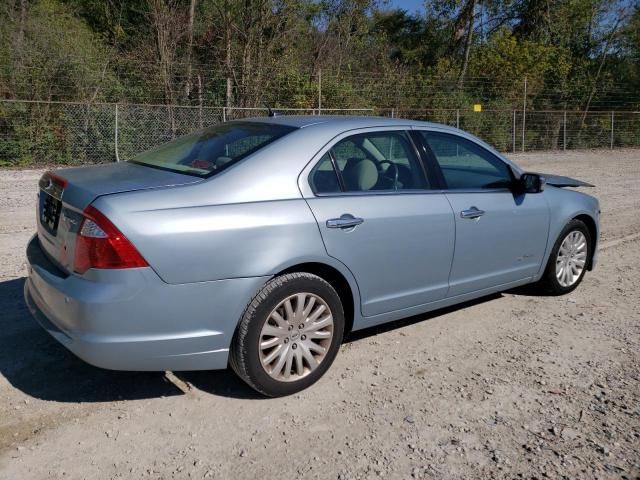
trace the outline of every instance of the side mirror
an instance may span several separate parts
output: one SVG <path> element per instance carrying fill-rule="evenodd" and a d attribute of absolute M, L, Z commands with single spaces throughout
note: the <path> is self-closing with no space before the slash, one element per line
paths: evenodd
<path fill-rule="evenodd" d="M 538 174 L 534 173 L 525 173 L 520 176 L 519 182 L 520 190 L 524 193 L 538 193 L 543 191 L 546 182 L 545 178 Z"/>

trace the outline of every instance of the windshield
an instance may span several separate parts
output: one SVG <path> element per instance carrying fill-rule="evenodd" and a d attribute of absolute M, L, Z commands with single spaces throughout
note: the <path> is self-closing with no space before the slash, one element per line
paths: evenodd
<path fill-rule="evenodd" d="M 129 161 L 135 163 L 186 174 L 204 177 L 212 176 L 290 132 L 296 129 L 292 127 L 265 123 L 237 122 L 231 122 L 218 125 L 196 133 L 184 136 L 138 155 Z"/>

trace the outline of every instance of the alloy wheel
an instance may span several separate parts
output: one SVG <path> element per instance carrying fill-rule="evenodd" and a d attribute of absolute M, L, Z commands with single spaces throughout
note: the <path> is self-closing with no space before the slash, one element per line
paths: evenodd
<path fill-rule="evenodd" d="M 327 303 L 320 296 L 310 293 L 298 293 L 288 297 L 279 303 L 271 312 L 262 328 L 259 340 L 260 361 L 267 374 L 278 381 L 296 381 L 306 376 L 316 369 L 328 353 L 333 336 L 334 326 L 334 321 L 332 313 Z"/>
<path fill-rule="evenodd" d="M 559 248 L 556 260 L 556 277 L 560 285 L 565 288 L 573 286 L 579 279 L 585 267 L 587 256 L 587 241 L 585 236 L 580 230 L 573 230 L 564 238 Z"/>

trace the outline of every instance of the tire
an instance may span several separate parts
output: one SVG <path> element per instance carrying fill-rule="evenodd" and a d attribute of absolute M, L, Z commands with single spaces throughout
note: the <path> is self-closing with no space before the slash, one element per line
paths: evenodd
<path fill-rule="evenodd" d="M 581 283 L 590 264 L 593 252 L 592 249 L 592 239 L 588 228 L 581 220 L 573 219 L 564 227 L 557 239 L 550 254 L 544 274 L 539 283 L 539 285 L 544 291 L 553 295 L 561 295 L 566 294 L 572 291 Z M 563 243 L 570 235 L 574 235 L 579 239 L 581 234 L 586 244 L 584 251 L 584 258 L 576 253 L 573 261 L 578 262 L 578 257 L 585 262 L 579 274 L 574 274 L 570 264 L 564 266 L 565 271 L 568 268 L 571 272 L 571 276 L 568 283 L 566 278 L 563 279 L 562 274 L 557 272 L 557 265 L 559 261 L 559 253 Z"/>
<path fill-rule="evenodd" d="M 233 338 L 230 355 L 230 365 L 237 375 L 255 390 L 269 397 L 291 395 L 312 385 L 325 373 L 334 361 L 342 341 L 345 322 L 343 308 L 339 295 L 329 283 L 315 275 L 301 272 L 286 274 L 272 279 L 260 290 L 247 307 L 240 321 Z M 297 310 L 300 303 L 303 310 Z M 327 320 L 330 315 L 333 324 Z M 281 369 L 277 370 L 282 361 Z"/>

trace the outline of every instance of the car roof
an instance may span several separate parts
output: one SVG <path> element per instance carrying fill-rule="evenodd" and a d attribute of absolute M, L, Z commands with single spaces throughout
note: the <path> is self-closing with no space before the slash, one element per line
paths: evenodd
<path fill-rule="evenodd" d="M 455 129 L 445 125 L 422 121 L 374 116 L 323 115 L 277 115 L 273 117 L 257 117 L 244 119 L 244 121 L 268 123 L 299 128 L 304 128 L 321 125 L 334 127 L 346 130 L 361 128 L 374 127 L 415 126 L 445 128 Z"/>

